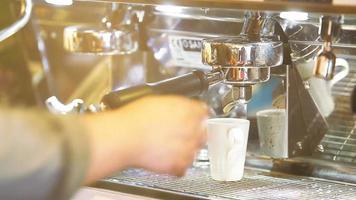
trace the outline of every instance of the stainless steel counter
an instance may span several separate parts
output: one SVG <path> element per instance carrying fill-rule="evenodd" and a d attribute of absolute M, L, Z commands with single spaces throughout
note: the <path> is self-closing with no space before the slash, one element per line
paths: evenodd
<path fill-rule="evenodd" d="M 342 200 L 355 199 L 356 195 L 356 185 L 314 178 L 289 175 L 261 170 L 252 168 L 246 168 L 243 180 L 236 182 L 221 182 L 215 181 L 210 178 L 208 168 L 191 168 L 183 179 L 165 175 L 159 175 L 141 170 L 132 169 L 123 172 L 117 175 L 99 182 L 93 186 L 101 188 L 110 189 L 122 192 L 133 193 L 140 195 L 163 199 L 265 199 L 322 199 L 335 199 Z"/>

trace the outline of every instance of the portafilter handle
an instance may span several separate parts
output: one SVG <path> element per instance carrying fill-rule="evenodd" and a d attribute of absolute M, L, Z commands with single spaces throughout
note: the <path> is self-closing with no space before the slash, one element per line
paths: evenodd
<path fill-rule="evenodd" d="M 193 71 L 193 72 L 177 77 L 172 78 L 161 81 L 156 83 L 148 84 L 141 85 L 125 89 L 112 92 L 104 96 L 102 100 L 102 104 L 105 109 L 109 108 L 110 109 L 118 108 L 142 97 L 153 94 L 174 94 L 188 96 L 198 96 L 207 90 L 209 86 L 222 80 L 222 73 L 218 72 L 214 72 L 206 74 L 201 71 Z"/>

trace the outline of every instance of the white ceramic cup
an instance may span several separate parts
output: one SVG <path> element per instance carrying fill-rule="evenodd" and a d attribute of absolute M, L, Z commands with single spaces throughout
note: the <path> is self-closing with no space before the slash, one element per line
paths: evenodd
<path fill-rule="evenodd" d="M 225 118 L 207 119 L 208 144 L 208 148 L 210 163 L 210 171 L 212 179 L 220 181 L 237 181 L 242 179 L 244 171 L 244 167 L 247 147 L 247 145 L 250 121 L 245 119 Z"/>
<path fill-rule="evenodd" d="M 261 152 L 265 155 L 275 158 L 288 158 L 288 139 L 286 121 L 286 113 L 284 109 L 270 109 L 268 110 L 262 110 L 256 113 L 259 137 Z"/>

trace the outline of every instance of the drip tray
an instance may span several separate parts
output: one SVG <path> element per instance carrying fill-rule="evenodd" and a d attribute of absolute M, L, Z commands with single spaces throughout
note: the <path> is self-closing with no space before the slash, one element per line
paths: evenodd
<path fill-rule="evenodd" d="M 189 199 L 193 198 L 198 199 L 237 199 L 241 200 L 254 199 L 284 199 L 336 199 L 334 200 L 346 199 L 350 200 L 356 198 L 356 185 L 347 183 L 337 182 L 314 178 L 289 175 L 279 173 L 275 173 L 249 168 L 245 169 L 245 174 L 243 180 L 236 182 L 221 182 L 212 180 L 209 176 L 209 169 L 205 168 L 191 168 L 183 178 L 179 178 L 163 175 L 158 175 L 154 173 L 133 169 L 125 171 L 115 176 L 102 181 L 103 183 L 116 185 L 121 185 L 127 188 L 132 187 L 136 188 L 135 193 L 139 194 L 141 190 L 151 190 L 168 194 L 185 196 L 187 198 L 173 198 L 176 199 Z M 167 199 L 173 199 L 168 197 Z"/>

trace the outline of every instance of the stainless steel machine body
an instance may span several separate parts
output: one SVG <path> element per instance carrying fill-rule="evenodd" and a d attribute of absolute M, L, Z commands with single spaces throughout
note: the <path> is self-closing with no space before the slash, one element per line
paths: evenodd
<path fill-rule="evenodd" d="M 40 54 L 31 60 L 35 80 L 46 80 L 49 90 L 40 95 L 53 112 L 66 113 L 73 110 L 83 112 L 88 110 L 96 112 L 103 108 L 100 104 L 103 96 L 111 92 L 144 84 L 171 92 L 169 88 L 156 86 L 162 83 L 167 83 L 166 79 L 173 80 L 177 77 L 186 77 L 189 83 L 180 85 L 185 90 L 189 90 L 190 84 L 195 85 L 200 83 L 187 74 L 195 69 L 205 73 L 200 78 L 206 80 L 203 89 L 209 86 L 209 90 L 205 91 L 195 88 L 193 93 L 209 104 L 215 116 L 246 117 L 252 121 L 246 165 L 259 169 L 277 171 L 285 173 L 316 177 L 343 182 L 356 183 L 356 119 L 351 110 L 351 96 L 356 84 L 356 5 L 344 5 L 324 3 L 277 1 L 230 1 L 196 0 L 171 1 L 79 0 L 62 6 L 37 0 L 34 3 L 34 12 L 31 22 L 31 29 L 36 37 L 35 46 Z M 281 158 L 273 158 L 260 151 L 256 119 L 256 111 L 276 108 L 286 110 L 286 129 L 288 134 L 287 157 Z M 162 181 L 153 186 L 145 183 L 145 176 L 140 183 L 139 174 L 137 179 L 133 173 L 106 180 L 112 183 L 142 184 L 145 188 L 154 188 L 167 191 L 186 183 L 178 181 L 176 185 L 167 185 L 164 177 L 154 176 Z M 309 182 L 291 183 L 293 176 L 287 176 L 286 184 L 291 184 L 293 188 L 284 188 L 288 191 L 301 187 L 312 187 Z M 208 186 L 191 190 L 176 188 L 179 193 L 203 193 Z M 263 177 L 248 176 L 252 180 L 251 185 L 263 182 Z M 234 195 L 226 195 L 219 193 L 218 197 L 222 199 L 235 199 Z M 179 91 L 179 84 L 175 84 L 178 89 L 175 93 L 189 93 L 189 91 Z M 197 173 L 191 173 L 192 181 Z M 57 97 L 48 99 L 51 95 Z M 234 190 L 231 186 L 228 192 Z M 271 182 L 278 180 L 271 178 Z"/>

